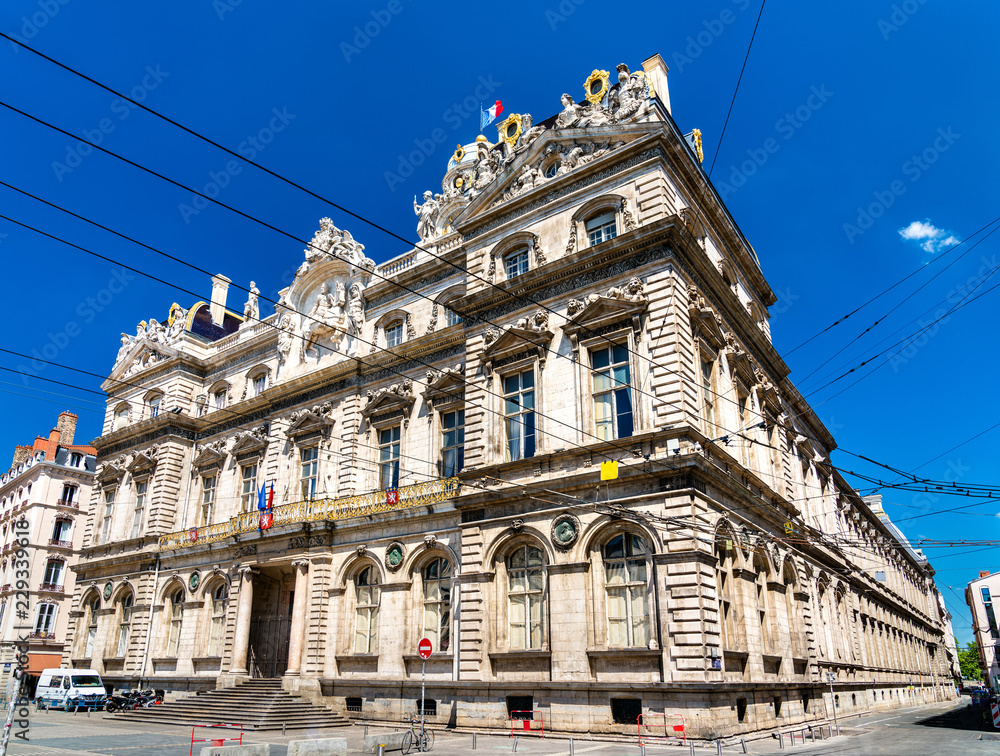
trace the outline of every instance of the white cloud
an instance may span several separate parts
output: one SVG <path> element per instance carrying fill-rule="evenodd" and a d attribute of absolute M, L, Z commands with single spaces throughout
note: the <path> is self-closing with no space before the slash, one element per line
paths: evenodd
<path fill-rule="evenodd" d="M 920 242 L 920 247 L 926 251 L 932 254 L 957 244 L 961 241 L 950 232 L 935 226 L 928 220 L 922 221 L 913 221 L 907 226 L 897 230 L 903 240 Z"/>

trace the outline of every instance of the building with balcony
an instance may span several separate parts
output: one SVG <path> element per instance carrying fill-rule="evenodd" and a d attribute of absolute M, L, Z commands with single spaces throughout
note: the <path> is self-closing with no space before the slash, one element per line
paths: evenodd
<path fill-rule="evenodd" d="M 16 654 L 15 643 L 26 637 L 28 644 L 28 669 L 34 678 L 43 668 L 59 666 L 62 658 L 74 588 L 74 575 L 71 568 L 83 543 L 85 512 L 90 503 L 96 463 L 96 450 L 90 445 L 74 444 L 78 416 L 63 411 L 48 436 L 38 436 L 32 445 L 16 446 L 11 467 L 0 476 L 0 644 L 0 687 L 6 687 Z"/>
<path fill-rule="evenodd" d="M 997 620 L 997 610 L 994 605 L 994 598 L 1000 600 L 1000 573 L 991 574 L 987 571 L 981 571 L 978 578 L 968 583 L 965 593 L 965 599 L 972 615 L 972 628 L 979 652 L 981 665 L 984 672 L 984 683 L 990 689 L 1000 692 L 1000 631 Z"/>
<path fill-rule="evenodd" d="M 227 309 L 232 281 L 215 275 L 208 300 L 171 307 L 125 334 L 104 388 L 109 396 L 74 603 L 68 664 L 99 669 L 111 684 L 162 687 L 172 695 L 266 677 L 340 710 L 397 721 L 420 706 L 420 638 L 432 641 L 423 706 L 433 723 L 507 727 L 511 716 L 540 716 L 548 729 L 582 732 L 634 732 L 638 714 L 687 718 L 689 735 L 728 734 L 953 696 L 927 561 L 901 547 L 889 527 L 829 462 L 836 442 L 794 386 L 772 343 L 767 310 L 776 300 L 755 253 L 704 174 L 697 132 L 685 136 L 671 117 L 665 64 L 658 57 L 581 77 L 583 97 L 562 96 L 559 112 L 536 123 L 527 112 L 508 116 L 495 134 L 458 147 L 443 168 L 442 190 L 415 204 L 420 244 L 394 257 L 389 239 L 360 241 L 324 217 L 273 314 L 264 314 L 252 281 L 242 312 Z"/>

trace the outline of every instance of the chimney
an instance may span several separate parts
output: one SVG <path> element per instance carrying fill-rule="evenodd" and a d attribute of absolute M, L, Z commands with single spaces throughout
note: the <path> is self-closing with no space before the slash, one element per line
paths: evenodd
<path fill-rule="evenodd" d="M 667 80 L 668 68 L 660 54 L 658 53 L 643 61 L 643 67 L 648 79 L 652 85 L 655 95 L 662 103 L 668 114 L 671 110 L 669 93 Z"/>
<path fill-rule="evenodd" d="M 56 456 L 57 451 L 60 444 L 61 433 L 57 425 L 57 427 L 51 430 L 49 435 L 45 457 L 48 461 L 54 461 Z"/>
<path fill-rule="evenodd" d="M 59 442 L 64 446 L 68 446 L 73 445 L 78 417 L 76 414 L 66 411 L 59 414 L 56 428 L 60 431 L 60 437 Z"/>
<path fill-rule="evenodd" d="M 221 327 L 223 323 L 228 291 L 231 280 L 223 274 L 219 274 L 212 277 L 212 289 L 210 311 L 211 317 L 214 324 Z"/>
<path fill-rule="evenodd" d="M 11 467 L 15 467 L 27 459 L 32 456 L 33 448 L 32 446 L 16 445 L 13 459 Z"/>
<path fill-rule="evenodd" d="M 982 578 L 989 577 L 990 573 L 989 571 L 985 571 L 981 570 L 980 572 L 979 570 L 979 578 Z"/>

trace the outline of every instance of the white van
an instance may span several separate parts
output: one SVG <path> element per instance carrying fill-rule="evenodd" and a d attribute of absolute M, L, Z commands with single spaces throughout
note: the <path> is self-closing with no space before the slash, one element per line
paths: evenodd
<path fill-rule="evenodd" d="M 98 671 L 85 669 L 52 668 L 43 670 L 36 687 L 35 698 L 37 705 L 41 708 L 61 708 L 68 711 L 77 705 L 92 708 L 103 706 L 106 698 L 106 690 Z"/>

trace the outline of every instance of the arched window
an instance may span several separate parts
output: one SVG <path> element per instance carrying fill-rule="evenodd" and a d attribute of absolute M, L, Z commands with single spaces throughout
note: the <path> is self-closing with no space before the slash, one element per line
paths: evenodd
<path fill-rule="evenodd" d="M 183 612 L 184 590 L 182 587 L 172 592 L 169 598 L 166 612 L 169 622 L 166 655 L 168 657 L 177 657 L 183 621 Z"/>
<path fill-rule="evenodd" d="M 423 569 L 423 615 L 424 637 L 431 640 L 433 649 L 446 653 L 450 647 L 451 605 L 451 566 L 449 561 L 443 558 L 436 558 Z"/>
<path fill-rule="evenodd" d="M 355 577 L 356 605 L 355 653 L 362 654 L 372 654 L 377 653 L 377 637 L 379 598 L 380 594 L 377 569 L 372 566 L 366 566 Z"/>
<path fill-rule="evenodd" d="M 161 409 L 163 394 L 159 392 L 153 392 L 146 396 L 146 403 L 147 417 L 151 419 L 157 417 L 159 414 Z"/>
<path fill-rule="evenodd" d="M 222 655 L 224 642 L 225 628 L 225 619 L 228 601 L 228 588 L 225 583 L 221 583 L 210 593 L 211 607 L 211 621 L 208 648 L 208 656 L 217 657 Z"/>
<path fill-rule="evenodd" d="M 130 632 L 132 613 L 134 598 L 132 594 L 128 593 L 119 600 L 119 605 L 118 609 L 119 617 L 119 626 L 116 653 L 116 657 L 122 658 L 126 655 L 130 636 Z"/>
<path fill-rule="evenodd" d="M 114 413 L 113 430 L 117 431 L 128 425 L 129 415 L 129 405 L 126 403 L 122 403 L 116 408 Z"/>
<path fill-rule="evenodd" d="M 530 544 L 519 547 L 509 555 L 507 564 L 508 580 L 508 602 L 509 644 L 511 650 L 542 649 L 545 641 L 545 629 L 544 625 L 546 593 L 545 559 L 541 549 Z"/>
<path fill-rule="evenodd" d="M 84 657 L 88 659 L 92 657 L 98 628 L 98 620 L 97 613 L 100 608 L 100 600 L 99 596 L 95 595 L 86 603 L 85 613 L 86 639 L 84 651 Z"/>
<path fill-rule="evenodd" d="M 613 538 L 605 544 L 603 550 L 608 622 L 608 645 L 612 647 L 631 648 L 648 647 L 651 638 L 648 593 L 648 548 L 645 539 L 635 534 L 623 534 Z"/>
<path fill-rule="evenodd" d="M 717 537 L 716 554 L 718 559 L 717 574 L 717 587 L 719 606 L 719 620 L 722 648 L 733 650 L 743 650 L 744 644 L 739 621 L 739 605 L 735 598 L 735 577 L 733 573 L 733 551 L 734 543 L 732 537 L 721 531 Z"/>

